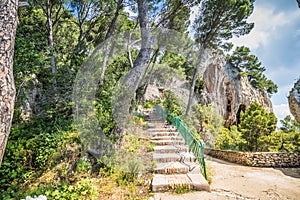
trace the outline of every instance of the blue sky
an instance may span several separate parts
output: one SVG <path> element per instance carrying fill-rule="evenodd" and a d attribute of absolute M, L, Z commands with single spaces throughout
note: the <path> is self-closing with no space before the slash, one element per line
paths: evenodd
<path fill-rule="evenodd" d="M 273 104 L 273 108 L 276 115 L 280 120 L 290 113 L 289 110 L 287 97 L 296 79 L 300 78 L 300 9 L 298 8 L 296 0 L 257 0 L 255 3 L 254 13 L 249 17 L 249 22 L 254 22 L 255 26 L 249 35 L 233 39 L 234 43 L 239 46 L 244 45 L 250 47 L 252 53 L 258 57 L 266 69 L 266 76 L 277 84 L 279 88 L 278 93 L 273 95 L 271 99 Z"/>

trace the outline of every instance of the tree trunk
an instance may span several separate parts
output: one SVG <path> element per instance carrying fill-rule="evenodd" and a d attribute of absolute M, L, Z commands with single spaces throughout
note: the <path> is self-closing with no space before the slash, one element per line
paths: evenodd
<path fill-rule="evenodd" d="M 193 100 L 195 87 L 197 78 L 198 78 L 200 67 L 201 69 L 201 63 L 204 51 L 204 47 L 201 47 L 199 54 L 200 62 L 196 64 L 196 68 L 194 74 L 191 87 L 190 90 L 188 104 L 187 106 L 185 115 L 188 116 L 191 109 Z"/>
<path fill-rule="evenodd" d="M 110 38 L 113 34 L 115 30 L 117 19 L 119 15 L 119 13 L 122 7 L 123 0 L 119 0 L 117 6 L 114 16 L 114 17 L 111 22 L 108 30 L 105 37 L 105 40 L 108 40 L 104 54 L 104 58 L 103 59 L 101 72 L 100 77 L 99 85 L 102 86 L 103 84 L 105 72 L 107 64 L 107 59 L 110 49 Z"/>
<path fill-rule="evenodd" d="M 13 74 L 13 64 L 14 44 L 18 18 L 17 15 L 18 4 L 18 0 L 7 0 L 6 4 L 0 4 L 0 89 L 1 87 L 0 94 L 0 166 L 1 166 L 11 126 L 13 117 L 14 106 L 15 94 L 15 90 Z"/>
<path fill-rule="evenodd" d="M 148 9 L 147 0 L 139 0 L 138 3 L 138 7 L 139 17 L 138 15 L 140 25 L 142 42 L 141 40 L 141 48 L 137 57 L 134 63 L 134 66 L 126 77 L 125 76 L 124 84 L 127 88 L 131 89 L 133 93 L 132 92 L 131 97 L 133 97 L 135 92 L 139 86 L 147 68 L 153 49 L 151 49 L 151 38 L 149 21 L 148 16 Z"/>
<path fill-rule="evenodd" d="M 114 111 L 114 117 L 117 122 L 120 128 L 121 136 L 125 129 L 130 123 L 128 120 L 130 119 L 129 115 L 132 110 L 133 105 L 132 101 L 135 97 L 136 91 L 139 86 L 144 75 L 150 60 L 151 54 L 153 50 L 151 48 L 151 37 L 150 27 L 148 19 L 148 9 L 147 0 L 138 0 L 138 10 L 139 14 L 138 18 L 140 26 L 141 36 L 141 48 L 135 61 L 134 62 L 133 67 L 125 77 L 116 92 L 116 96 L 113 101 Z"/>
<path fill-rule="evenodd" d="M 142 102 L 144 98 L 144 96 L 147 90 L 149 84 L 150 84 L 154 70 L 157 58 L 159 51 L 159 49 L 157 49 L 154 53 L 153 57 L 152 66 L 150 70 L 149 76 L 145 84 L 145 86 L 143 90 L 142 94 L 138 102 L 139 104 L 142 103 Z"/>
<path fill-rule="evenodd" d="M 47 18 L 48 32 L 49 48 L 50 54 L 50 58 L 52 73 L 52 77 L 53 87 L 55 91 L 56 85 L 56 68 L 54 54 L 53 34 L 53 24 L 52 20 L 51 5 L 52 7 L 50 0 L 47 0 Z"/>

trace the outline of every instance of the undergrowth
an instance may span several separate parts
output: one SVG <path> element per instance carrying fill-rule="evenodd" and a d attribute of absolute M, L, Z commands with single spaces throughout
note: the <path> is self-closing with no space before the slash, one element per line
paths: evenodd
<path fill-rule="evenodd" d="M 26 123 L 13 127 L 8 143 L 3 163 L 0 169 L 0 199 L 25 199 L 26 196 L 32 196 L 46 195 L 48 199 L 109 199 L 113 197 L 119 199 L 147 199 L 150 193 L 151 174 L 147 173 L 149 169 L 145 169 L 139 155 L 147 153 L 146 147 L 144 143 L 149 142 L 128 135 L 124 135 L 124 143 L 122 148 L 127 154 L 128 158 L 119 162 L 117 157 L 109 158 L 119 165 L 106 166 L 88 154 L 84 153 L 81 141 L 78 132 L 69 121 L 60 122 L 63 124 L 55 124 L 51 127 L 46 126 L 41 120 L 39 123 Z"/>

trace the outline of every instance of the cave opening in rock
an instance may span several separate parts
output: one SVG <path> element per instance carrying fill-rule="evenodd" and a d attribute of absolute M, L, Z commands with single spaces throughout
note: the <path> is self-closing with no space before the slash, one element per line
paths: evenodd
<path fill-rule="evenodd" d="M 239 125 L 240 123 L 240 115 L 242 111 L 245 112 L 246 108 L 247 107 L 243 104 L 242 103 L 239 107 L 238 111 L 236 115 L 236 125 Z"/>
<path fill-rule="evenodd" d="M 231 111 L 231 100 L 229 99 L 228 98 L 227 105 L 226 109 L 229 114 Z"/>

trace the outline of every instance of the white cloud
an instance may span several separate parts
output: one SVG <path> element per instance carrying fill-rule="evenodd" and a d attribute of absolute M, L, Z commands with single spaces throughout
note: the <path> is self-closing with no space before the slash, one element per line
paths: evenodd
<path fill-rule="evenodd" d="M 265 46 L 268 43 L 272 41 L 272 38 L 276 37 L 276 34 L 273 33 L 277 30 L 290 23 L 290 17 L 286 15 L 288 14 L 282 12 L 280 13 L 275 13 L 275 9 L 273 8 L 267 8 L 263 7 L 255 6 L 254 10 L 251 16 L 249 17 L 248 22 L 254 22 L 255 24 L 253 30 L 248 35 L 240 37 L 241 38 L 233 38 L 232 41 L 235 45 L 240 46 L 244 45 L 249 47 L 253 52 L 261 46 Z"/>
<path fill-rule="evenodd" d="M 273 108 L 275 114 L 278 119 L 278 122 L 283 119 L 284 119 L 285 116 L 290 115 L 291 115 L 288 104 L 281 104 L 277 105 L 274 105 Z"/>

